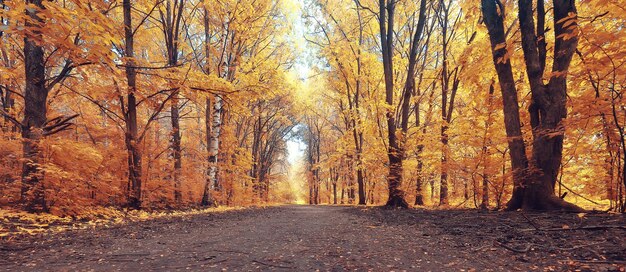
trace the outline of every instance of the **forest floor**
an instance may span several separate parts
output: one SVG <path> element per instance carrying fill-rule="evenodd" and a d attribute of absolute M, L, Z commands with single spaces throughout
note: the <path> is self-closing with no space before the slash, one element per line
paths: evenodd
<path fill-rule="evenodd" d="M 222 270 L 239 271 L 262 270 L 306 271 L 316 270 L 329 271 L 359 270 L 390 271 L 512 271 L 516 270 L 561 271 L 624 271 L 626 264 L 626 216 L 601 213 L 577 214 L 501 212 L 484 212 L 469 210 L 391 210 L 370 207 L 290 206 L 255 208 L 224 212 L 160 218 L 141 222 L 133 222 L 107 227 L 18 236 L 0 240 L 0 270 L 15 271 L 53 270 L 58 271 L 93 270 L 97 271 L 196 270 Z"/>

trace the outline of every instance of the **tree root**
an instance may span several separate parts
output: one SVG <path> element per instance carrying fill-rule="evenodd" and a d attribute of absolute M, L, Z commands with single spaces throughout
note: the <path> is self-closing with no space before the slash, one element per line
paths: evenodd
<path fill-rule="evenodd" d="M 409 207 L 408 203 L 406 201 L 403 197 L 399 196 L 395 196 L 391 198 L 390 198 L 385 205 L 386 207 L 395 208 L 401 208 L 405 209 Z"/>
<path fill-rule="evenodd" d="M 504 248 L 513 252 L 520 253 L 525 253 L 529 251 L 531 247 L 530 245 L 525 245 L 527 246 L 521 249 L 516 248 L 512 247 L 500 242 L 496 241 L 494 241 L 495 244 L 500 246 Z"/>
<path fill-rule="evenodd" d="M 522 199 L 513 198 L 507 203 L 507 207 L 504 211 L 514 211 L 520 209 L 526 211 L 551 211 L 570 212 L 575 213 L 586 212 L 586 210 L 574 204 L 568 202 L 558 197 L 553 195 L 547 196 L 540 196 L 532 197 L 526 196 Z"/>

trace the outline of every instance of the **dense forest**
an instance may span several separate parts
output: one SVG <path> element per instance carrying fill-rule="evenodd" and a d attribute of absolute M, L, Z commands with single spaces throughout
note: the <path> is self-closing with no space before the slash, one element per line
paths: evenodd
<path fill-rule="evenodd" d="M 623 48 L 626 6 L 623 0 L 478 0 L 331 0 L 0 0 L 0 208 L 74 216 L 102 208 L 153 210 L 280 203 L 383 205 L 395 207 L 431 207 L 509 210 L 626 211 L 626 93 L 626 52 Z M 294 151 L 303 153 L 292 161 Z"/>

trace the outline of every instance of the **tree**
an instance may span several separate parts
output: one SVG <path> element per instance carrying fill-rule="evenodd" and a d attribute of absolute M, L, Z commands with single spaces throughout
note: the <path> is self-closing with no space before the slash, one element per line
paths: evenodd
<path fill-rule="evenodd" d="M 407 203 L 404 199 L 404 193 L 400 188 L 402 181 L 402 163 L 404 156 L 404 149 L 402 141 L 406 139 L 405 135 L 408 129 L 408 124 L 411 95 L 414 93 L 415 83 L 415 68 L 417 64 L 417 57 L 420 39 L 423 31 L 426 19 L 426 0 L 420 1 L 420 12 L 417 26 L 413 35 L 409 57 L 408 70 L 403 93 L 400 99 L 402 101 L 401 116 L 401 139 L 397 137 L 395 114 L 390 109 L 394 107 L 394 81 L 393 77 L 394 73 L 393 63 L 394 47 L 394 22 L 396 2 L 390 1 L 380 0 L 378 17 L 379 21 L 382 58 L 384 69 L 385 92 L 387 107 L 387 126 L 388 148 L 389 168 L 388 181 L 389 197 L 386 205 L 394 207 L 408 207 Z"/>
<path fill-rule="evenodd" d="M 160 8 L 159 10 L 161 26 L 163 30 L 167 59 L 167 65 L 170 67 L 177 67 L 178 65 L 181 23 L 186 2 L 185 0 L 165 0 L 165 12 Z M 171 139 L 171 151 L 174 162 L 173 168 L 174 196 L 176 202 L 180 203 L 182 197 L 181 190 L 181 173 L 182 169 L 180 120 L 179 105 L 179 86 L 173 86 L 173 93 L 171 101 L 171 105 L 170 116 L 172 128 Z M 161 1 L 161 6 L 164 4 Z"/>
<path fill-rule="evenodd" d="M 461 17 L 461 12 L 459 12 L 455 19 L 451 22 L 450 16 L 452 5 L 452 1 L 446 2 L 441 0 L 436 10 L 437 21 L 441 30 L 441 54 L 442 58 L 441 83 L 442 92 L 441 111 L 442 124 L 441 127 L 441 141 L 442 145 L 440 195 L 440 200 L 439 205 L 445 205 L 449 204 L 448 195 L 448 162 L 450 154 L 449 147 L 449 137 L 448 132 L 454 110 L 456 96 L 460 82 L 459 75 L 462 71 L 463 67 L 456 66 L 455 68 L 451 68 L 453 64 L 450 58 L 450 48 L 456 33 L 456 25 Z"/>
<path fill-rule="evenodd" d="M 145 100 L 137 100 L 137 94 L 142 94 L 138 91 L 137 84 L 137 79 L 138 69 L 142 68 L 137 63 L 134 50 L 134 41 L 136 33 L 159 4 L 158 2 L 145 14 L 138 25 L 133 26 L 133 18 L 132 14 L 133 8 L 132 4 L 130 0 L 123 0 L 123 6 L 124 46 L 123 55 L 126 61 L 124 65 L 127 87 L 125 99 L 121 94 L 124 93 L 118 89 L 120 105 L 124 125 L 125 144 L 127 152 L 128 181 L 127 190 L 127 206 L 134 209 L 140 209 L 142 206 L 142 153 L 139 145 L 143 140 L 151 124 L 157 119 L 158 115 L 164 108 L 167 102 L 171 100 L 177 92 L 172 89 L 164 89 L 147 96 L 147 98 L 154 98 L 162 93 L 166 97 L 161 101 L 156 103 L 156 107 L 146 122 L 142 130 L 139 129 L 138 122 L 138 105 Z M 96 104 L 98 102 L 93 99 L 88 99 Z M 104 105 L 99 105 L 100 108 L 106 109 Z"/>
<path fill-rule="evenodd" d="M 579 207 L 566 202 L 554 194 L 556 179 L 561 163 L 565 128 L 563 122 L 567 114 L 566 103 L 567 90 L 566 77 L 578 40 L 577 36 L 576 9 L 574 1 L 553 0 L 555 42 L 552 72 L 546 85 L 543 81 L 547 52 L 545 40 L 545 10 L 543 0 L 538 1 L 537 9 L 537 31 L 535 28 L 532 1 L 523 0 L 519 1 L 519 20 L 527 75 L 529 80 L 532 98 L 529 110 L 533 135 L 532 155 L 530 161 L 526 157 L 525 146 L 523 142 L 518 109 L 517 94 L 510 61 L 510 53 L 507 47 L 503 23 L 505 13 L 504 6 L 500 1 L 482 0 L 483 15 L 489 32 L 494 61 L 504 99 L 505 119 L 514 174 L 515 187 L 511 199 L 507 204 L 507 209 L 515 210 L 520 208 L 530 210 L 557 210 L 580 211 Z"/>
<path fill-rule="evenodd" d="M 482 209 L 488 209 L 489 205 L 489 190 L 490 176 L 488 172 L 489 160 L 490 155 L 489 144 L 490 139 L 489 135 L 489 131 L 491 127 L 493 120 L 493 101 L 495 89 L 494 82 L 492 82 L 489 87 L 488 95 L 487 100 L 487 117 L 485 121 L 485 124 L 483 140 L 481 151 L 482 175 L 482 188 L 481 195 L 482 195 L 480 207 Z"/>
<path fill-rule="evenodd" d="M 23 165 L 22 174 L 22 197 L 23 201 L 27 206 L 27 210 L 34 211 L 46 211 L 46 207 L 43 183 L 43 173 L 39 164 L 43 162 L 43 155 L 39 143 L 43 137 L 43 131 L 47 118 L 46 114 L 48 89 L 45 84 L 44 48 L 37 43 L 42 39 L 41 30 L 34 30 L 32 34 L 24 38 L 24 52 L 26 77 L 24 118 L 22 122 L 22 136 L 25 140 L 23 146 L 24 156 L 26 160 Z M 37 9 L 43 9 L 42 0 L 30 0 L 26 2 L 35 6 L 35 9 L 25 10 L 30 19 L 26 22 L 26 27 L 41 27 L 45 22 L 39 17 Z"/>
<path fill-rule="evenodd" d="M 39 15 L 44 8 L 42 0 L 28 0 L 27 4 L 33 5 L 26 9 L 27 16 L 25 26 L 33 29 L 25 34 L 24 43 L 25 82 L 24 101 L 24 118 L 20 124 L 22 133 L 24 162 L 22 168 L 22 181 L 21 198 L 26 210 L 39 212 L 48 210 L 45 197 L 43 162 L 43 152 L 40 144 L 44 137 L 66 130 L 72 125 L 71 120 L 78 116 L 72 115 L 67 117 L 61 116 L 51 119 L 47 118 L 48 93 L 53 87 L 62 82 L 75 67 L 80 66 L 67 59 L 59 74 L 50 79 L 46 77 L 46 62 L 44 48 L 42 44 L 43 40 L 42 30 L 46 23 Z M 74 41 L 76 45 L 79 40 L 79 34 L 76 34 Z"/>
<path fill-rule="evenodd" d="M 137 209 L 141 208 L 142 176 L 142 155 L 139 149 L 138 144 L 141 140 L 138 134 L 137 117 L 137 101 L 135 96 L 136 88 L 136 74 L 134 58 L 134 30 L 132 24 L 132 5 L 130 0 L 124 0 L 123 5 L 125 48 L 125 56 L 127 60 L 125 69 L 127 82 L 127 105 L 126 110 L 122 110 L 126 126 L 125 137 L 126 146 L 128 153 L 128 172 L 129 176 L 128 197 L 128 206 Z"/>

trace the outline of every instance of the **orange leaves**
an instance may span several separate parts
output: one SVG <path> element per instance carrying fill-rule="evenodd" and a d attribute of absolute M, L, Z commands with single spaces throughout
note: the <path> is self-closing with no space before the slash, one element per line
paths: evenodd
<path fill-rule="evenodd" d="M 577 17 L 577 13 L 571 12 L 569 12 L 567 17 L 560 19 L 555 23 L 559 24 L 563 24 L 563 26 L 561 27 L 565 28 L 568 26 L 573 24 L 576 23 Z"/>
<path fill-rule="evenodd" d="M 565 78 L 567 76 L 568 72 L 566 71 L 555 71 L 551 72 L 548 76 L 548 78 L 556 77 L 558 77 L 556 78 L 561 77 Z"/>
<path fill-rule="evenodd" d="M 498 44 L 494 47 L 493 51 L 494 50 L 495 51 L 506 48 L 507 46 L 506 42 Z"/>
<path fill-rule="evenodd" d="M 501 57 L 497 59 L 497 63 L 507 63 L 510 59 L 512 50 L 509 50 L 506 42 L 498 44 L 494 47 L 493 51 L 496 52 L 499 50 L 504 50 L 504 55 Z"/>
<path fill-rule="evenodd" d="M 561 27 L 568 31 L 556 37 L 558 39 L 568 40 L 574 38 L 578 36 L 577 15 L 576 13 L 570 12 L 567 17 L 561 19 L 556 22 L 557 24 L 561 24 Z"/>
<path fill-rule="evenodd" d="M 153 120 L 142 141 L 128 143 L 143 154 L 144 199 L 147 206 L 155 208 L 172 205 L 170 103 L 163 103 L 174 88 L 180 91 L 183 203 L 194 203 L 201 199 L 207 174 L 207 131 L 214 128 L 204 122 L 216 94 L 224 98 L 219 176 L 223 190 L 215 193 L 218 200 L 234 204 L 251 204 L 255 199 L 253 166 L 262 160 L 251 151 L 254 144 L 276 138 L 277 129 L 304 122 L 319 125 L 321 158 L 308 169 L 293 166 L 292 171 L 319 170 L 320 180 L 332 185 L 332 178 L 347 191 L 353 188 L 357 169 L 366 172 L 366 185 L 376 202 L 385 201 L 387 166 L 387 114 L 399 117 L 399 106 L 386 104 L 377 22 L 369 11 L 355 6 L 354 0 L 322 1 L 309 6 L 295 1 L 243 0 L 203 0 L 201 5 L 185 7 L 177 67 L 165 67 L 167 62 L 158 11 L 150 12 L 156 1 L 134 0 L 132 15 L 135 38 L 134 64 L 138 66 L 136 97 L 139 130 L 144 130 L 148 119 Z M 76 128 L 48 139 L 45 154 L 50 201 L 57 214 L 86 212 L 76 206 L 122 205 L 128 184 L 124 113 L 128 89 L 126 85 L 122 13 L 113 1 L 45 1 L 43 11 L 17 0 L 4 0 L 9 7 L 0 11 L 9 24 L 0 24 L 0 85 L 4 96 L 9 89 L 15 102 L 7 111 L 21 121 L 24 102 L 23 37 L 40 30 L 43 36 L 38 42 L 45 46 L 47 77 L 52 79 L 66 61 L 92 64 L 78 67 L 49 93 L 48 114 L 80 113 Z M 404 166 L 407 194 L 413 197 L 419 163 L 425 188 L 433 191 L 424 195 L 436 199 L 442 167 L 448 167 L 452 192 L 460 201 L 466 187 L 472 190 L 483 174 L 490 177 L 489 195 L 503 202 L 510 192 L 512 179 L 499 84 L 495 84 L 493 103 L 487 103 L 490 83 L 495 79 L 489 39 L 476 1 L 452 1 L 451 12 L 463 10 L 448 41 L 447 70 L 457 67 L 459 83 L 452 123 L 442 121 L 442 29 L 435 20 L 428 21 L 419 49 L 414 93 L 411 99 L 407 134 L 394 132 L 406 148 Z M 545 80 L 567 78 L 569 119 L 564 123 L 564 131 L 553 131 L 549 137 L 565 135 L 563 182 L 567 187 L 595 200 L 604 196 L 610 183 L 616 191 L 619 139 L 619 129 L 611 122 L 614 105 L 617 120 L 624 120 L 624 93 L 618 86 L 626 86 L 626 72 L 623 27 L 624 13 L 614 12 L 619 1 L 590 0 L 579 3 L 580 20 L 574 12 L 555 23 L 567 31 L 556 39 L 568 40 L 579 37 L 578 54 L 567 72 L 546 70 Z M 508 42 L 497 44 L 493 49 L 503 56 L 496 63 L 512 63 L 526 143 L 532 142 L 527 109 L 530 99 L 517 22 L 509 15 L 504 22 Z M 399 103 L 407 70 L 408 57 L 417 7 L 415 1 L 398 1 L 396 13 L 395 46 L 393 54 L 394 102 Z M 0 135 L 0 180 L 9 179 L 16 182 L 0 186 L 3 196 L 0 205 L 19 198 L 21 137 L 3 126 Z M 290 184 L 283 172 L 285 138 L 265 145 L 281 151 L 274 154 L 270 185 L 277 190 L 272 199 L 290 198 L 304 177 L 290 172 Z M 449 125 L 449 160 L 447 166 L 441 164 L 441 125 Z M 36 11 L 47 21 L 45 26 L 24 28 L 25 10 Z M 547 68 L 552 66 L 554 38 L 550 30 L 543 38 L 548 45 Z M 504 1 L 509 14 L 514 14 L 515 1 Z M 208 33 L 204 33 L 204 5 L 208 10 Z M 224 78 L 222 65 L 228 61 L 230 76 Z M 258 119 L 265 128 L 253 138 Z M 427 16 L 433 18 L 437 1 L 429 1 L 435 4 Z M 547 27 L 555 29 L 548 11 Z M 592 21 L 601 10 L 610 12 Z"/>

